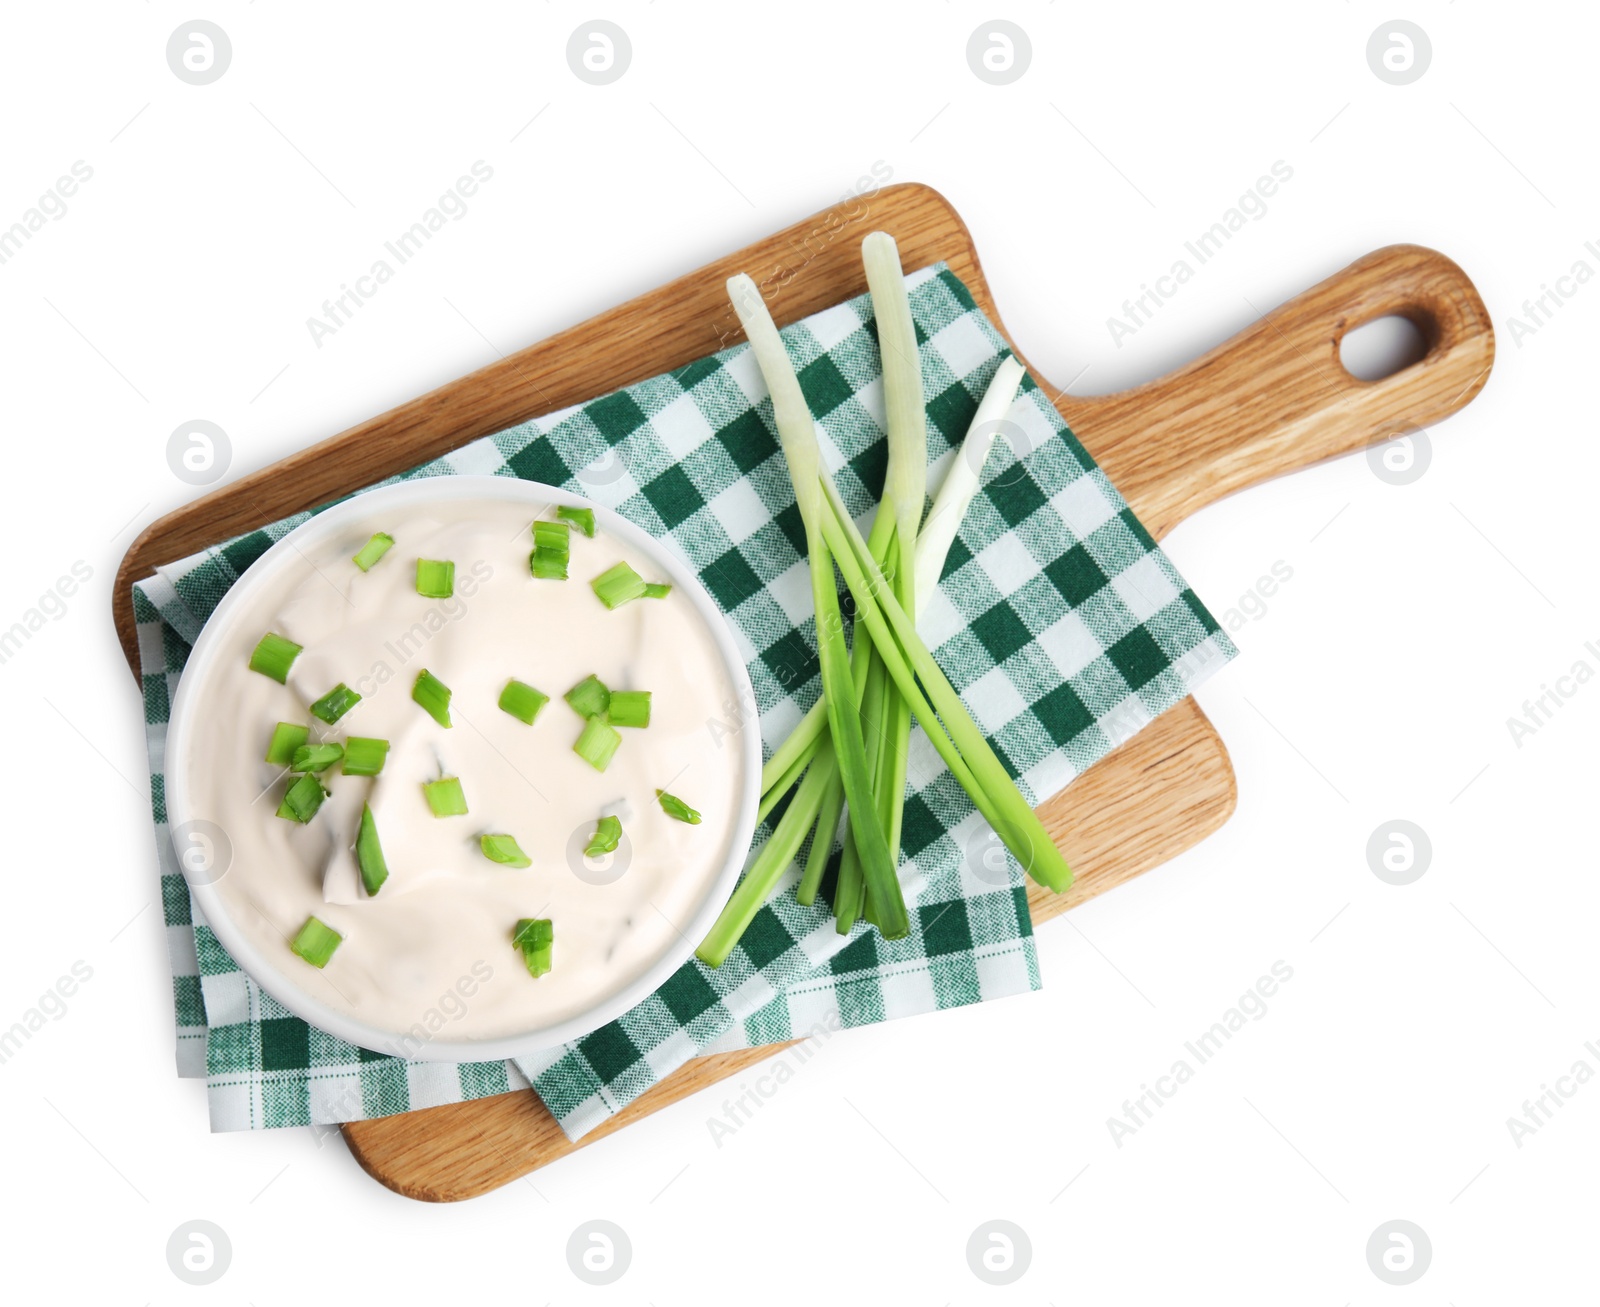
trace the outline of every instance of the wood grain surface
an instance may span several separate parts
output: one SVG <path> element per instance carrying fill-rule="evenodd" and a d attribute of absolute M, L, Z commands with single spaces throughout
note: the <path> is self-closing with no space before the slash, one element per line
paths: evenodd
<path fill-rule="evenodd" d="M 1054 397 L 1066 420 L 1157 538 L 1205 505 L 1255 483 L 1438 421 L 1463 406 L 1484 386 L 1495 345 L 1487 311 L 1466 276 L 1446 257 L 1418 246 L 1392 246 L 1364 257 L 1184 368 L 1143 387 L 1100 398 Z M 159 564 L 357 489 L 494 431 L 674 368 L 742 338 L 722 290 L 727 275 L 743 270 L 762 283 L 777 321 L 785 324 L 866 290 L 858 243 L 872 229 L 892 232 L 908 269 L 943 260 L 961 277 L 992 322 L 1004 332 L 966 226 L 944 197 L 921 185 L 900 185 L 838 206 L 208 495 L 146 528 L 122 561 L 113 594 L 114 619 L 130 666 L 138 673 L 130 586 Z M 1219 827 L 1235 806 L 1233 775 L 1222 740 L 1190 699 L 1123 744 L 1039 811 L 1076 872 L 1073 887 L 1060 897 L 1029 887 L 1036 924 L 1174 857 Z M 361 1166 L 396 1192 L 428 1201 L 456 1201 L 496 1188 L 774 1054 L 773 1046 L 693 1061 L 574 1145 L 533 1095 L 526 1091 L 346 1125 L 344 1135 Z M 1423 331 L 1428 349 L 1421 361 L 1379 382 L 1357 381 L 1339 362 L 1339 341 L 1347 331 L 1388 313 L 1407 316 Z"/>

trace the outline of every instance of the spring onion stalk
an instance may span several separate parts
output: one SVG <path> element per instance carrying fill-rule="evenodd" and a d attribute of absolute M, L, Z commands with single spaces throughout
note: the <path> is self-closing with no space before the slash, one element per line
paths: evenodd
<path fill-rule="evenodd" d="M 365 891 L 369 896 L 376 895 L 389 874 L 370 807 L 364 804 L 355 847 L 358 866 Z"/>
<path fill-rule="evenodd" d="M 640 728 L 649 727 L 651 716 L 651 691 L 615 691 L 610 693 L 607 715 L 610 724 L 619 727 Z"/>
<path fill-rule="evenodd" d="M 793 801 L 767 841 L 761 848 L 712 927 L 695 952 L 697 957 L 708 966 L 719 967 L 726 959 L 797 854 L 814 821 L 816 809 L 836 767 L 830 755 L 807 772 Z"/>
<path fill-rule="evenodd" d="M 757 818 L 758 824 L 763 821 L 787 793 L 797 785 L 809 766 L 828 741 L 826 731 L 814 738 L 809 747 L 793 760 L 786 771 L 764 790 L 758 809 Z"/>
<path fill-rule="evenodd" d="M 499 696 L 498 706 L 501 710 L 528 725 L 532 725 L 539 712 L 548 701 L 548 696 L 534 687 L 514 678 L 509 680 Z"/>
<path fill-rule="evenodd" d="M 262 637 L 253 651 L 249 661 L 249 668 L 284 685 L 292 664 L 302 651 L 302 646 L 278 634 L 269 632 Z"/>
<path fill-rule="evenodd" d="M 479 837 L 480 849 L 486 858 L 498 864 L 521 868 L 532 866 L 532 860 L 522 850 L 513 836 L 506 834 L 485 834 Z"/>
<path fill-rule="evenodd" d="M 292 760 L 296 749 L 305 744 L 309 737 L 309 727 L 297 724 L 280 722 L 275 725 L 265 756 L 265 761 L 276 766 L 288 766 Z"/>
<path fill-rule="evenodd" d="M 567 703 L 584 718 L 600 717 L 606 715 L 611 697 L 608 688 L 595 676 L 591 674 L 568 691 L 564 697 Z"/>
<path fill-rule="evenodd" d="M 394 546 L 394 538 L 386 533 L 380 532 L 374 534 L 369 540 L 352 558 L 353 563 L 365 574 Z"/>
<path fill-rule="evenodd" d="M 413 686 L 412 697 L 443 728 L 452 728 L 449 707 L 453 691 L 426 669 L 421 669 Z"/>
<path fill-rule="evenodd" d="M 842 779 L 838 774 L 837 763 L 831 756 L 823 765 L 828 769 L 828 781 L 823 793 L 812 835 L 812 843 L 801 879 L 796 890 L 797 903 L 808 907 L 814 902 L 829 860 L 843 810 L 844 798 Z"/>
<path fill-rule="evenodd" d="M 596 827 L 585 848 L 585 857 L 597 857 L 613 852 L 618 848 L 622 834 L 621 819 L 614 815 L 607 815 L 599 818 Z"/>
<path fill-rule="evenodd" d="M 983 468 L 1002 423 L 1015 401 L 1026 373 L 1019 360 L 1010 355 L 999 364 L 983 396 L 961 447 L 954 455 L 918 539 L 915 560 L 917 606 L 914 610 L 920 618 L 926 597 L 937 587 L 949 550 L 971 504 L 980 489 Z"/>
<path fill-rule="evenodd" d="M 315 745 L 300 745 L 294 752 L 289 765 L 290 771 L 300 773 L 319 773 L 340 762 L 345 754 L 344 748 L 338 744 L 324 743 Z"/>
<path fill-rule="evenodd" d="M 823 528 L 832 544 L 848 586 L 857 603 L 858 619 L 864 622 L 889 671 L 933 743 L 974 802 L 1029 875 L 1057 893 L 1071 884 L 1071 871 L 1035 813 L 1015 785 L 937 663 L 918 636 L 912 619 L 904 612 L 829 481 L 825 488 Z M 919 680 L 927 691 L 926 697 L 918 687 Z"/>
<path fill-rule="evenodd" d="M 557 518 L 577 528 L 587 538 L 593 538 L 595 534 L 595 520 L 593 510 L 589 508 L 572 507 L 563 505 L 557 507 Z"/>
<path fill-rule="evenodd" d="M 315 917 L 311 915 L 291 942 L 292 951 L 311 965 L 320 969 L 325 967 L 342 941 L 342 935 Z"/>
<path fill-rule="evenodd" d="M 703 820 L 701 814 L 681 799 L 663 790 L 657 789 L 656 794 L 661 808 L 668 816 L 686 824 L 697 825 Z"/>
<path fill-rule="evenodd" d="M 327 798 L 327 793 L 314 774 L 305 773 L 289 786 L 276 812 L 276 816 L 304 824 L 309 823 Z"/>
<path fill-rule="evenodd" d="M 647 582 L 626 562 L 621 561 L 591 580 L 591 587 L 609 611 L 644 596 Z"/>
<path fill-rule="evenodd" d="M 909 922 L 895 869 L 872 799 L 871 783 L 830 552 L 823 529 L 830 512 L 821 491 L 822 459 L 815 426 L 784 344 L 753 280 L 741 273 L 728 280 L 728 291 L 772 397 L 775 421 L 805 531 L 810 567 L 820 668 L 833 747 L 838 760 L 864 878 L 877 902 L 882 934 L 887 938 L 900 938 L 909 932 Z"/>
<path fill-rule="evenodd" d="M 530 975 L 536 978 L 550 972 L 552 968 L 553 938 L 553 924 L 550 919 L 520 919 L 514 928 L 512 940 L 514 946 L 519 949 Z"/>
<path fill-rule="evenodd" d="M 663 599 L 671 593 L 673 587 L 668 583 L 647 583 L 642 597 L 650 599 Z"/>
<path fill-rule="evenodd" d="M 573 751 L 598 771 L 604 772 L 615 754 L 621 742 L 621 735 L 608 723 L 600 717 L 592 717 L 587 720 L 583 731 L 573 747 Z"/>
<path fill-rule="evenodd" d="M 362 696 L 342 682 L 311 705 L 309 711 L 323 722 L 331 725 L 336 723 L 361 700 Z"/>
<path fill-rule="evenodd" d="M 423 783 L 424 794 L 432 814 L 437 818 L 468 814 L 468 806 L 460 780 L 455 777 L 445 777 L 438 780 Z"/>
<path fill-rule="evenodd" d="M 874 795 L 879 796 L 878 788 L 885 742 L 886 675 L 881 657 L 871 656 L 860 711 L 868 761 L 873 777 Z M 837 933 L 848 934 L 865 909 L 866 891 L 858 849 L 851 830 L 847 828 L 833 907 Z M 881 820 L 882 804 L 875 806 Z M 858 637 L 858 643 L 867 644 Z"/>
<path fill-rule="evenodd" d="M 567 579 L 570 548 L 570 528 L 566 522 L 534 521 L 532 529 L 534 548 L 530 556 L 530 569 L 533 576 L 539 579 Z"/>
<path fill-rule="evenodd" d="M 346 739 L 342 773 L 351 776 L 375 776 L 381 773 L 390 747 L 389 741 L 378 738 L 352 736 Z"/>
<path fill-rule="evenodd" d="M 415 587 L 418 594 L 424 597 L 444 599 L 453 596 L 455 565 L 453 561 L 417 559 Z"/>

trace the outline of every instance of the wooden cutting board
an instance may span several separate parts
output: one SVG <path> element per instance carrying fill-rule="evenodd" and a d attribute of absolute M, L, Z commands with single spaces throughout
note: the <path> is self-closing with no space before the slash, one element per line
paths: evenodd
<path fill-rule="evenodd" d="M 1063 416 L 1156 538 L 1205 505 L 1245 487 L 1441 419 L 1463 407 L 1485 384 L 1495 352 L 1490 318 L 1474 287 L 1454 262 L 1421 246 L 1391 246 L 1362 258 L 1196 361 L 1146 386 L 1099 398 L 1053 397 Z M 763 282 L 780 326 L 866 291 L 858 243 L 872 229 L 892 232 L 908 270 L 944 260 L 971 290 L 979 306 L 1003 333 L 969 230 L 947 200 L 924 185 L 899 185 L 841 204 L 653 291 L 207 495 L 146 528 L 123 558 L 113 593 L 114 620 L 130 667 L 139 674 L 130 586 L 161 564 L 413 467 L 475 438 L 675 368 L 741 339 L 722 285 L 737 270 Z M 1093 767 L 1039 812 L 1076 873 L 1072 889 L 1058 897 L 1029 884 L 1034 921 L 1038 924 L 1167 860 L 1216 830 L 1232 812 L 1236 797 L 1232 770 L 1221 738 L 1192 700 L 1186 700 Z M 774 1054 L 780 1046 L 722 1054 L 693 1061 L 574 1145 L 530 1091 L 345 1125 L 345 1137 L 361 1166 L 386 1186 L 417 1199 L 453 1202 L 496 1188 Z M 1418 363 L 1378 382 L 1359 382 L 1339 362 L 1339 339 L 1351 329 L 1390 313 L 1409 317 L 1423 331 L 1428 351 Z"/>

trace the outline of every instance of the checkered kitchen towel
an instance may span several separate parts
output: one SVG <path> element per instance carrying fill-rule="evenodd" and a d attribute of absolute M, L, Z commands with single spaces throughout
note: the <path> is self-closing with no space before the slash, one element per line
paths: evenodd
<path fill-rule="evenodd" d="M 260 1128 L 370 1118 L 531 1085 L 575 1139 L 697 1054 L 986 1000 L 1040 985 L 1021 872 L 987 858 L 986 828 L 919 730 L 913 736 L 902 873 L 915 892 L 909 938 L 886 942 L 863 925 L 841 940 L 824 908 L 800 908 L 788 879 L 720 970 L 691 961 L 631 1013 L 579 1041 L 515 1063 L 414 1063 L 353 1048 L 289 1015 L 240 971 L 196 913 L 166 838 L 162 767 L 169 702 L 193 640 L 223 594 L 256 557 L 308 515 L 297 516 L 168 566 L 134 588 L 155 812 L 183 1074 L 207 1076 L 214 1129 Z M 1233 657 L 1235 649 L 1030 378 L 1012 412 L 1026 456 L 998 447 L 920 629 L 998 751 L 1035 801 L 1051 795 Z M 743 344 L 668 374 L 469 444 L 406 477 L 489 472 L 583 491 L 679 549 L 726 612 L 745 653 L 767 751 L 784 738 L 820 692 L 803 536 L 760 373 Z M 852 512 L 871 509 L 885 469 L 880 368 L 870 301 L 865 295 L 786 328 L 783 335 Z M 930 458 L 950 458 L 1007 347 L 955 276 L 940 265 L 909 277 L 928 402 Z"/>

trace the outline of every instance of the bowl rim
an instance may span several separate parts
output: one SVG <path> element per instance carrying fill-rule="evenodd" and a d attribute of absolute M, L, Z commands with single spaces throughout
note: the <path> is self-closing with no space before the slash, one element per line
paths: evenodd
<path fill-rule="evenodd" d="M 210 614 L 193 645 L 174 696 L 168 726 L 163 767 L 168 837 L 198 816 L 192 807 L 184 758 L 188 750 L 190 710 L 217 661 L 223 635 L 236 612 L 307 543 L 334 534 L 351 521 L 386 508 L 465 500 L 492 500 L 535 507 L 561 505 L 594 509 L 598 525 L 646 555 L 691 600 L 710 631 L 740 705 L 754 704 L 754 690 L 729 621 L 703 585 L 691 564 L 663 537 L 654 537 L 607 506 L 560 488 L 508 476 L 455 474 L 387 484 L 354 493 L 285 533 L 246 569 Z M 241 969 L 278 1003 L 313 1026 L 356 1046 L 414 1061 L 473 1062 L 528 1056 L 579 1039 L 622 1015 L 649 996 L 689 959 L 731 896 L 744 865 L 755 829 L 762 763 L 760 732 L 747 726 L 735 732 L 740 753 L 739 810 L 725 858 L 690 921 L 679 932 L 678 940 L 635 980 L 602 998 L 585 1012 L 525 1032 L 479 1040 L 431 1039 L 413 1049 L 414 1037 L 364 1022 L 316 998 L 255 946 L 229 916 L 215 884 L 226 876 L 207 877 L 173 848 L 174 856 L 207 926 Z"/>

